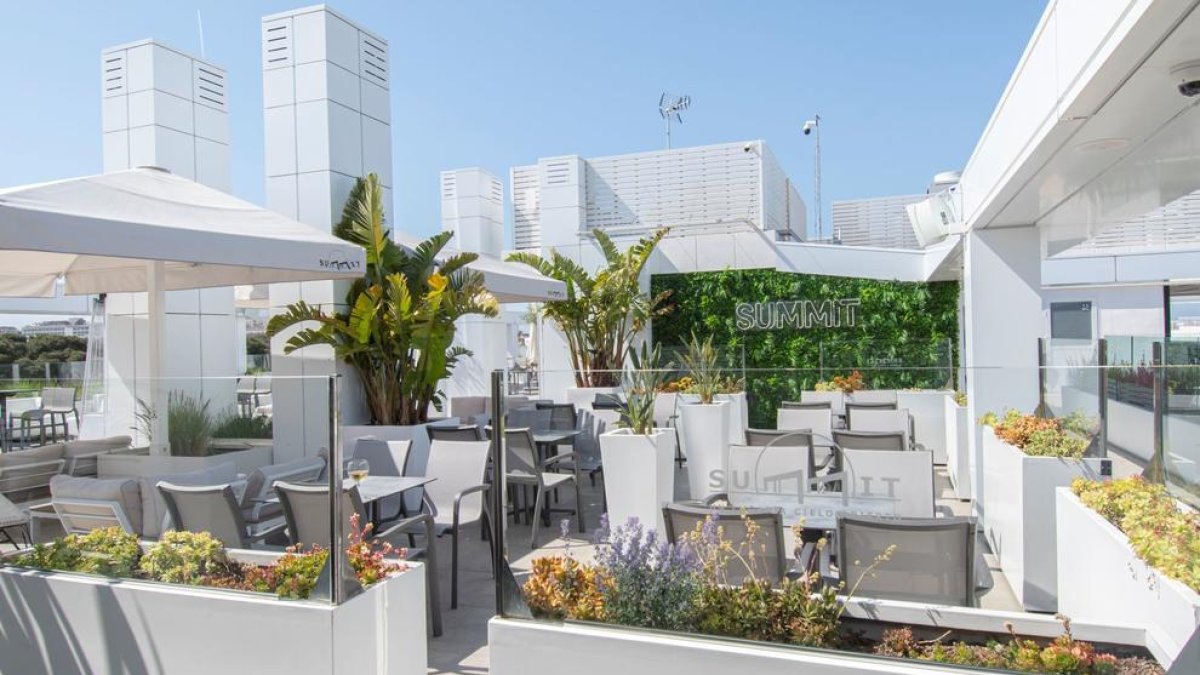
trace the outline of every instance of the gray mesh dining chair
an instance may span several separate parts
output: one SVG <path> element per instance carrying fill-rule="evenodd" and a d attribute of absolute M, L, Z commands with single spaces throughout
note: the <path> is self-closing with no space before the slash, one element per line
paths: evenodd
<path fill-rule="evenodd" d="M 329 489 L 328 485 L 322 485 L 276 481 L 274 487 L 284 511 L 289 542 L 295 546 L 314 545 L 329 547 L 331 527 Z M 425 558 L 427 589 L 432 620 L 432 633 L 435 637 L 441 635 L 442 629 L 436 556 L 434 520 L 429 514 L 421 514 L 392 522 L 380 530 L 371 533 L 371 538 L 394 542 L 394 537 L 418 532 L 425 535 L 427 545 L 424 549 L 409 547 L 407 553 L 409 559 Z M 370 522 L 357 486 L 353 485 L 343 491 L 342 511 L 346 520 L 342 530 L 349 534 L 351 516 L 357 514 L 360 525 Z"/>
<path fill-rule="evenodd" d="M 604 473 L 597 443 L 584 443 L 576 444 L 574 437 L 568 441 L 564 441 L 563 445 L 571 445 L 574 455 L 560 463 L 558 468 L 565 469 L 574 469 L 587 472 L 591 483 L 594 487 L 596 475 Z M 579 417 L 574 405 L 569 403 L 551 403 L 539 402 L 534 405 L 536 410 L 549 412 L 548 430 L 562 430 L 571 431 L 579 429 Z"/>
<path fill-rule="evenodd" d="M 834 442 L 843 449 L 862 450 L 898 451 L 907 450 L 905 434 L 901 432 L 878 432 L 834 430 L 833 435 Z"/>
<path fill-rule="evenodd" d="M 823 401 L 781 401 L 780 406 L 781 409 L 791 409 L 832 410 L 833 401 L 827 400 Z"/>
<path fill-rule="evenodd" d="M 975 574 L 976 522 L 972 517 L 903 518 L 839 515 L 837 528 L 838 576 L 848 589 L 858 584 L 856 594 L 860 597 L 922 602 L 972 607 L 977 605 Z M 890 556 L 868 572 L 875 560 L 894 546 Z"/>
<path fill-rule="evenodd" d="M 787 576 L 789 561 L 785 543 L 781 508 L 722 508 L 673 503 L 663 506 L 664 521 L 667 539 L 674 544 L 704 524 L 711 517 L 721 531 L 723 540 L 729 542 L 740 555 L 727 557 L 721 573 L 723 585 L 738 586 L 751 579 L 767 582 L 774 586 Z M 751 522 L 757 526 L 754 541 L 749 540 L 749 530 Z"/>
<path fill-rule="evenodd" d="M 760 429 L 747 429 L 746 434 L 746 444 L 751 446 L 796 447 L 805 449 L 806 474 L 811 482 L 821 471 L 840 472 L 842 465 L 840 449 L 834 447 L 828 448 L 828 452 L 823 456 L 819 456 L 816 441 L 817 437 L 810 429 L 782 430 Z"/>
<path fill-rule="evenodd" d="M 484 440 L 483 435 L 479 427 L 474 425 L 460 425 L 456 426 L 429 426 L 426 428 L 431 442 L 442 441 L 479 441 Z"/>
<path fill-rule="evenodd" d="M 411 444 L 409 440 L 393 441 L 385 441 L 371 437 L 363 437 L 356 440 L 352 459 L 365 459 L 368 463 L 371 475 L 396 477 L 405 475 Z M 404 513 L 405 499 L 404 495 L 394 495 L 384 498 L 376 505 L 378 514 L 389 514 L 384 520 L 389 520 L 399 517 Z"/>
<path fill-rule="evenodd" d="M 208 532 L 227 546 L 233 548 L 250 548 L 284 529 L 283 523 L 277 523 L 251 529 L 244 520 L 240 505 L 230 484 L 195 486 L 178 485 L 165 481 L 159 481 L 156 486 L 166 505 L 174 529 L 193 532 Z"/>
<path fill-rule="evenodd" d="M 576 497 L 575 514 L 580 532 L 586 532 L 577 463 L 571 473 L 554 473 L 546 471 L 574 457 L 574 453 L 561 453 L 539 461 L 532 431 L 527 428 L 515 429 L 506 429 L 504 438 L 508 485 L 535 487 L 535 493 L 531 524 L 531 549 L 537 548 L 537 538 L 542 519 L 542 510 L 547 507 L 547 493 L 554 491 L 569 482 L 573 483 Z"/>
<path fill-rule="evenodd" d="M 847 401 L 845 405 L 845 411 L 847 427 L 853 429 L 853 414 L 855 410 L 896 410 L 898 403 L 894 401 L 861 401 L 859 402 Z"/>
<path fill-rule="evenodd" d="M 490 443 L 481 440 L 457 441 L 434 439 L 431 446 L 425 476 L 437 479 L 425 486 L 424 501 L 426 510 L 434 519 L 435 532 L 439 536 L 450 534 L 452 538 L 452 558 L 451 609 L 457 608 L 458 584 L 459 534 L 463 526 L 489 518 L 485 496 L 488 486 L 486 476 Z"/>

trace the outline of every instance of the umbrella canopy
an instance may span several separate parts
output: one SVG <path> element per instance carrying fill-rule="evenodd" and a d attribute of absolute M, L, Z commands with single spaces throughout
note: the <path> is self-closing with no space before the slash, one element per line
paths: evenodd
<path fill-rule="evenodd" d="M 53 297 L 57 278 L 64 279 L 66 294 L 166 290 L 357 277 L 366 269 L 362 249 L 310 226 L 157 168 L 139 169 L 0 190 L 0 296 Z M 162 261 L 162 289 L 155 289 L 146 262 Z"/>
<path fill-rule="evenodd" d="M 509 262 L 478 252 L 478 259 L 470 264 L 469 268 L 483 274 L 485 287 L 502 303 L 540 302 L 566 299 L 566 287 L 563 282 L 547 277 L 524 265 Z M 393 238 L 399 245 L 412 250 L 421 243 L 420 239 L 403 233 L 393 232 Z M 460 251 L 448 247 L 443 249 L 443 256 L 450 257 Z"/>

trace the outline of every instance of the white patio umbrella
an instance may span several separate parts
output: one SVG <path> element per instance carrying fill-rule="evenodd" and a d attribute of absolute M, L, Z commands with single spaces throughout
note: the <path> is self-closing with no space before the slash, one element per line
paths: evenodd
<path fill-rule="evenodd" d="M 525 265 L 508 262 L 483 253 L 477 253 L 478 259 L 467 266 L 483 274 L 485 287 L 502 303 L 540 302 L 554 300 L 562 300 L 566 298 L 566 285 L 562 282 L 545 276 Z M 393 238 L 399 245 L 412 250 L 421 243 L 421 239 L 404 233 L 393 232 Z M 443 251 L 443 255 L 448 257 L 461 251 L 447 246 Z"/>
<path fill-rule="evenodd" d="M 150 381 L 156 381 L 162 369 L 162 340 L 165 292 L 170 290 L 359 277 L 366 265 L 361 248 L 305 224 L 160 169 L 140 168 L 131 170 L 0 190 L 0 296 L 53 297 L 57 280 L 62 278 L 65 294 L 92 294 L 108 292 L 148 292 Z M 152 437 L 165 438 L 159 417 Z M 155 409 L 166 409 L 156 386 Z"/>

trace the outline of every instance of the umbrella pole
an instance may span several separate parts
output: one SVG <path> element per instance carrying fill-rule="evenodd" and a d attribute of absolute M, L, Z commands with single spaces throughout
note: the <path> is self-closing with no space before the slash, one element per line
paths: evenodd
<path fill-rule="evenodd" d="M 147 304 L 148 326 L 147 331 L 148 369 L 147 378 L 149 383 L 151 407 L 155 414 L 151 423 L 151 445 L 150 450 L 152 455 L 164 455 L 169 454 L 167 415 L 168 417 L 168 401 L 167 388 L 161 380 L 164 370 L 163 336 L 165 332 L 165 267 L 163 261 L 151 261 L 146 263 L 147 285 Z"/>

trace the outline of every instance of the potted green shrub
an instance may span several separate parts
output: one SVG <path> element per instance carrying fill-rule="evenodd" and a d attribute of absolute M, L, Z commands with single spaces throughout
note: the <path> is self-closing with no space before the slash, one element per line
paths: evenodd
<path fill-rule="evenodd" d="M 711 494 L 725 491 L 718 478 L 725 475 L 725 460 L 729 445 L 730 405 L 728 400 L 717 400 L 723 377 L 711 336 L 702 341 L 693 333 L 681 360 L 693 382 L 687 400 L 679 400 L 679 425 L 681 449 L 687 461 L 690 495 L 691 499 L 703 499 Z"/>
<path fill-rule="evenodd" d="M 601 454 L 605 476 L 604 485 L 609 521 L 621 523 L 632 517 L 648 525 L 655 524 L 662 531 L 662 506 L 673 499 L 674 485 L 673 463 L 675 447 L 674 434 L 668 429 L 657 428 L 654 421 L 655 395 L 666 378 L 658 366 L 660 354 L 658 346 L 651 349 L 643 343 L 640 353 L 631 348 L 628 356 L 629 366 L 624 378 L 626 398 L 621 413 L 621 428 L 600 435 Z"/>

